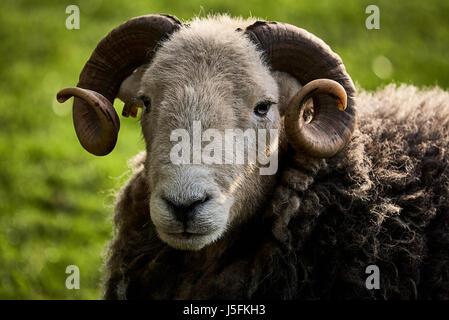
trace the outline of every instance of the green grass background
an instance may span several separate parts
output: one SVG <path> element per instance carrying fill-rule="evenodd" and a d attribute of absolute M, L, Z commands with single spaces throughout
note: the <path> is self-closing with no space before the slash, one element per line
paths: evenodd
<path fill-rule="evenodd" d="M 0 8 L 0 299 L 95 299 L 100 298 L 101 254 L 106 243 L 111 237 L 113 227 L 111 221 L 113 193 L 127 178 L 127 159 L 143 148 L 137 119 L 123 119 L 118 143 L 113 153 L 106 157 L 94 157 L 83 150 L 76 139 L 71 118 L 71 101 L 63 105 L 56 104 L 55 95 L 59 89 L 76 84 L 80 70 L 98 41 L 115 26 L 131 17 L 151 13 L 170 13 L 184 20 L 209 13 L 228 13 L 245 17 L 251 15 L 270 20 L 284 21 L 305 28 L 319 36 L 341 55 L 350 74 L 359 86 L 371 90 L 390 82 L 404 82 L 424 86 L 439 85 L 447 89 L 449 85 L 449 1 L 395 1 L 315 0 L 311 1 L 289 0 L 264 1 L 196 0 L 136 1 L 100 0 L 78 1 L 33 1 L 1 0 Z M 366 30 L 365 25 L 365 7 L 370 4 L 377 4 L 380 9 L 380 30 Z M 81 30 L 67 30 L 65 8 L 71 4 L 79 5 L 81 12 Z M 384 56 L 390 61 L 393 69 L 390 77 L 381 80 L 373 71 L 372 64 L 377 56 Z M 80 290 L 65 289 L 66 267 L 73 264 L 79 266 L 81 274 Z"/>

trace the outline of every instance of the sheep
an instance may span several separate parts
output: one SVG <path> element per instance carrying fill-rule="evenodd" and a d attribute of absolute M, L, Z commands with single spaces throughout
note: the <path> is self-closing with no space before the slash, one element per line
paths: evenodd
<path fill-rule="evenodd" d="M 304 30 L 287 24 L 216 16 L 195 19 L 187 25 L 168 15 L 149 15 L 132 19 L 115 29 L 101 41 L 82 71 L 78 87 L 62 89 L 57 96 L 60 103 L 75 95 L 73 111 L 75 128 L 82 147 L 95 155 L 105 155 L 114 149 L 120 122 L 111 104 L 117 96 L 125 102 L 123 116 L 135 116 L 142 109 L 141 122 L 146 149 L 132 160 L 133 174 L 117 196 L 114 221 L 117 230 L 107 248 L 104 282 L 105 299 L 375 299 L 449 299 L 449 163 L 448 159 L 449 125 L 449 93 L 438 88 L 420 90 L 410 85 L 389 85 L 374 93 L 356 89 L 341 60 L 324 42 Z M 266 153 L 278 155 L 279 165 L 274 175 L 260 175 L 261 164 L 173 164 L 169 157 L 173 144 L 169 133 L 181 127 L 192 131 L 193 120 L 200 120 L 204 127 L 223 131 L 228 127 L 241 128 L 272 129 L 279 133 L 276 142 L 266 146 Z M 367 266 L 378 266 L 381 285 L 374 289 L 367 286 Z"/>

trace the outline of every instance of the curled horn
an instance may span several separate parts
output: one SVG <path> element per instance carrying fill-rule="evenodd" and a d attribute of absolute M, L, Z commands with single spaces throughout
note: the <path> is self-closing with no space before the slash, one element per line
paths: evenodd
<path fill-rule="evenodd" d="M 303 87 L 297 95 L 291 99 L 285 120 L 287 134 L 290 144 L 297 150 L 306 151 L 310 156 L 323 158 L 333 156 L 345 146 L 351 138 L 356 122 L 356 113 L 354 100 L 355 88 L 351 78 L 347 73 L 340 57 L 335 53 L 321 40 L 303 29 L 284 23 L 258 21 L 246 29 L 247 36 L 261 48 L 273 70 L 287 72 L 296 78 Z M 302 116 L 304 108 L 300 108 L 309 98 L 313 98 L 314 108 L 314 117 L 309 123 L 305 122 Z M 313 81 L 321 79 L 323 81 Z"/>
<path fill-rule="evenodd" d="M 181 22 L 171 15 L 147 15 L 131 19 L 115 28 L 105 37 L 99 43 L 86 63 L 80 75 L 77 87 L 63 89 L 57 93 L 57 100 L 62 103 L 74 95 L 73 114 L 73 120 L 76 133 L 81 144 L 87 151 L 98 156 L 105 155 L 111 152 L 115 146 L 120 125 L 118 116 L 113 106 L 113 102 L 117 95 L 121 84 L 139 66 L 150 61 L 159 42 L 167 37 L 181 26 Z"/>

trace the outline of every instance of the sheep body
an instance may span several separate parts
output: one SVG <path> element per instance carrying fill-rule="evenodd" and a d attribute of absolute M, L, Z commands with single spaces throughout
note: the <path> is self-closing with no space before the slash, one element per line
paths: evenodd
<path fill-rule="evenodd" d="M 230 299 L 269 298 L 292 299 L 338 298 L 405 299 L 449 299 L 449 93 L 437 88 L 422 90 L 406 85 L 398 86 L 390 85 L 374 93 L 360 92 L 357 99 L 359 117 L 358 126 L 351 141 L 343 151 L 328 160 L 310 158 L 299 154 L 285 154 L 280 160 L 277 183 L 272 192 L 272 198 L 260 203 L 258 213 L 236 228 L 229 229 L 222 239 L 198 251 L 182 251 L 171 248 L 157 237 L 149 213 L 149 200 L 150 192 L 143 169 L 146 153 L 141 153 L 135 158 L 133 174 L 118 196 L 115 217 L 116 233 L 108 248 L 108 260 L 105 267 L 105 299 L 149 298 L 154 299 Z M 378 265 L 380 272 L 380 289 L 368 290 L 365 285 L 367 265 Z"/>

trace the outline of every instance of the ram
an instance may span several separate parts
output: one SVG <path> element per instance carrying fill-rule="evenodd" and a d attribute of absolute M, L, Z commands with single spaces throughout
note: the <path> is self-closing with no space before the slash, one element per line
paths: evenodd
<path fill-rule="evenodd" d="M 98 45 L 82 70 L 77 87 L 60 90 L 57 97 L 60 103 L 75 95 L 73 113 L 75 130 L 82 146 L 94 155 L 106 155 L 115 147 L 120 121 L 112 105 L 116 96 L 125 102 L 123 116 L 134 115 L 142 108 L 141 123 L 146 149 L 135 158 L 133 175 L 119 193 L 116 205 L 114 238 L 109 245 L 105 273 L 105 299 L 153 298 L 160 299 L 238 298 L 243 299 L 266 298 L 293 299 L 332 298 L 411 299 L 449 299 L 449 162 L 448 158 L 449 128 L 449 94 L 438 88 L 422 90 L 406 85 L 390 85 L 373 93 L 357 91 L 340 58 L 322 41 L 305 30 L 283 23 L 236 19 L 225 16 L 196 18 L 187 25 L 168 15 L 148 15 L 129 20 L 111 31 Z M 173 162 L 173 132 L 181 129 L 193 134 L 195 123 L 200 123 L 204 134 L 208 129 L 223 133 L 230 129 L 276 132 L 276 137 L 263 147 L 262 155 L 276 155 L 279 162 L 274 173 L 260 174 L 267 165 L 258 160 L 239 163 Z M 377 266 L 378 285 L 370 286 L 367 271 L 373 265 Z M 245 139 L 245 156 L 262 144 L 260 139 L 252 144 Z M 183 160 L 190 160 L 199 150 L 194 151 Z M 203 140 L 200 151 L 208 145 Z M 224 158 L 230 152 L 221 150 Z"/>

